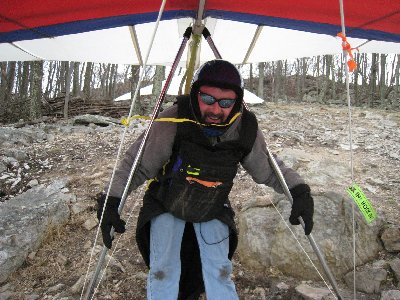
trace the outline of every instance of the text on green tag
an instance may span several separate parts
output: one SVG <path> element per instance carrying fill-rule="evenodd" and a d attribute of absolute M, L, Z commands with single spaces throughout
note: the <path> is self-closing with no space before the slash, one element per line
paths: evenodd
<path fill-rule="evenodd" d="M 354 184 L 351 186 L 346 190 L 356 203 L 368 223 L 370 223 L 377 217 L 376 213 L 374 209 L 367 198 L 358 185 Z"/>

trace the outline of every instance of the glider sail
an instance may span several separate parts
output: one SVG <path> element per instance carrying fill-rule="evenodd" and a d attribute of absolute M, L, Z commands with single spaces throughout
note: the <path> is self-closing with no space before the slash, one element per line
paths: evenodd
<path fill-rule="evenodd" d="M 160 1 L 150 0 L 116 0 L 111 2 L 103 0 L 76 1 L 44 0 L 39 2 L 31 0 L 20 0 L 17 5 L 11 1 L 2 1 L 0 5 L 0 61 L 49 60 L 86 61 L 131 64 L 140 64 L 140 58 L 135 50 L 134 42 L 138 44 L 143 53 L 148 46 L 152 24 L 157 18 Z M 225 59 L 237 63 L 256 62 L 328 54 L 341 54 L 341 41 L 335 36 L 341 31 L 339 1 L 317 0 L 224 1 L 207 0 L 203 19 Z M 369 41 L 360 48 L 360 52 L 393 53 L 400 53 L 400 2 L 389 0 L 360 1 L 350 0 L 344 2 L 346 21 L 346 33 L 354 47 Z M 198 0 L 171 0 L 166 3 L 161 24 L 149 60 L 149 64 L 171 65 L 175 51 L 179 46 L 183 32 L 197 16 Z M 205 44 L 201 53 L 200 62 L 214 58 L 213 54 Z M 258 38 L 250 54 L 246 55 L 256 33 Z M 130 28 L 134 27 L 138 41 L 133 41 Z"/>

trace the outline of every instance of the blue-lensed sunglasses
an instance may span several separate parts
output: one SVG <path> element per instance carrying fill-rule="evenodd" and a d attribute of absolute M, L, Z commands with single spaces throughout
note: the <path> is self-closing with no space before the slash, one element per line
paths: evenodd
<path fill-rule="evenodd" d="M 210 105 L 215 104 L 213 103 L 218 102 L 219 106 L 222 108 L 228 108 L 232 106 L 235 103 L 236 99 L 217 99 L 214 97 L 208 94 L 201 92 L 199 92 L 200 97 L 203 103 Z"/>

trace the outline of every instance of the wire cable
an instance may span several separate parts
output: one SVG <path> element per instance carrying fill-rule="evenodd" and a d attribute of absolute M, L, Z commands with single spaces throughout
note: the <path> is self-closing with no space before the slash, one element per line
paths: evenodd
<path fill-rule="evenodd" d="M 95 238 L 91 252 L 89 261 L 82 290 L 80 299 L 82 299 L 90 269 L 94 254 L 95 247 L 96 245 L 100 230 L 100 225 L 102 222 L 107 202 L 111 188 L 113 180 L 115 175 L 122 151 L 123 145 L 128 128 L 127 125 L 124 129 L 121 139 L 121 142 L 118 149 L 117 156 L 114 166 L 106 196 L 101 217 L 99 221 L 99 225 L 97 229 Z M 130 110 L 128 117 L 129 120 L 133 112 L 135 103 L 140 89 L 141 84 L 143 80 L 148 59 L 153 45 L 158 28 L 165 6 L 166 0 L 163 0 L 161 4 L 157 19 L 154 28 L 151 39 L 141 71 L 134 95 L 132 99 Z"/>
<path fill-rule="evenodd" d="M 354 183 L 354 171 L 353 150 L 352 127 L 352 120 L 351 101 L 350 97 L 349 76 L 349 70 L 347 64 L 345 68 L 346 80 L 346 93 L 348 106 L 349 126 L 349 143 L 350 155 L 351 177 L 351 182 Z M 352 200 L 352 223 L 353 245 L 353 294 L 355 300 L 356 298 L 356 258 L 355 223 L 355 212 L 354 203 Z M 340 8 L 340 14 L 341 20 L 342 32 L 346 37 L 346 32 L 344 11 L 343 0 L 339 0 Z M 343 51 L 346 62 L 347 60 L 347 55 L 348 55 L 347 51 Z"/>

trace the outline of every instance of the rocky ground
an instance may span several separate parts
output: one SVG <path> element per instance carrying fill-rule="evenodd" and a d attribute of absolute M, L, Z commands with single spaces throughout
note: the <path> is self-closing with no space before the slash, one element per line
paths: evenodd
<path fill-rule="evenodd" d="M 77 198 L 76 203 L 71 203 L 71 217 L 65 226 L 52 230 L 45 241 L 37 251 L 30 253 L 24 265 L 10 277 L 6 283 L 0 286 L 0 295 L 9 295 L 7 299 L 79 299 L 97 231 L 95 216 L 96 207 L 95 196 L 101 191 L 112 172 L 121 138 L 123 127 L 119 126 L 100 127 L 95 125 L 83 126 L 72 126 L 60 121 L 27 127 L 27 130 L 40 130 L 46 134 L 46 139 L 19 143 L 17 147 L 3 142 L 0 154 L 8 158 L 0 175 L 1 201 L 8 201 L 11 195 L 22 192 L 37 183 L 47 184 L 58 178 L 68 178 L 68 188 Z M 400 113 L 381 110 L 354 108 L 352 112 L 352 119 L 354 179 L 363 189 L 376 209 L 384 214 L 388 223 L 399 224 L 400 160 Z M 279 154 L 282 148 L 302 149 L 312 154 L 316 161 L 325 156 L 333 156 L 340 160 L 352 161 L 349 148 L 348 111 L 346 107 L 332 106 L 322 106 L 314 104 L 269 104 L 251 108 L 256 112 L 262 129 L 272 151 Z M 118 244 L 105 277 L 94 299 L 145 299 L 146 268 L 136 246 L 134 236 L 136 219 L 144 189 L 143 186 L 129 197 L 123 215 L 128 223 L 126 233 L 118 237 Z M 302 282 L 285 276 L 273 270 L 261 273 L 243 267 L 238 257 L 234 257 L 234 279 L 241 299 L 301 299 L 295 288 Z M 235 210 L 239 213 L 247 200 L 261 195 L 260 188 L 244 173 L 236 179 L 231 201 Z M 145 127 L 145 123 L 137 121 L 130 129 L 122 148 L 126 148 Z M 353 175 L 349 172 L 343 175 L 344 183 L 351 184 Z M 380 295 L 360 295 L 358 299 L 380 299 Z M 96 254 L 101 248 L 101 237 L 94 250 Z M 391 289 L 398 282 L 388 282 L 386 288 Z M 341 282 L 342 289 L 352 291 Z M 313 285 L 323 287 L 322 283 L 317 282 Z M 337 186 L 341 191 L 346 186 Z M 9 158 L 19 156 L 15 160 Z"/>

